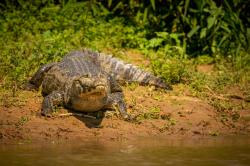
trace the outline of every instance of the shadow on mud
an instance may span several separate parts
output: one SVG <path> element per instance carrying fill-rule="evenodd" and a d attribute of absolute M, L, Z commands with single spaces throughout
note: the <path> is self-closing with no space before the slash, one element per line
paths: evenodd
<path fill-rule="evenodd" d="M 104 117 L 105 117 L 105 111 L 101 111 L 90 113 L 75 112 L 71 111 L 72 114 L 73 112 L 73 116 L 82 122 L 87 126 L 85 127 L 92 128 L 100 128 L 102 122 Z"/>

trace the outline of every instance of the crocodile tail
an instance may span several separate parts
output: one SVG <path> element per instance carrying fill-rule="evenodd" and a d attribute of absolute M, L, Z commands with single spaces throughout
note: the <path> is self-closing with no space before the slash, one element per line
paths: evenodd
<path fill-rule="evenodd" d="M 142 85 L 152 85 L 156 87 L 165 89 L 170 90 L 172 90 L 172 87 L 164 82 L 162 79 L 155 76 L 151 73 L 143 70 L 131 64 L 126 63 L 122 61 L 117 58 L 110 56 L 112 55 L 108 55 L 101 53 L 100 53 L 98 57 L 98 61 L 99 61 L 101 66 L 104 70 L 112 75 L 117 81 L 122 82 L 136 82 Z"/>

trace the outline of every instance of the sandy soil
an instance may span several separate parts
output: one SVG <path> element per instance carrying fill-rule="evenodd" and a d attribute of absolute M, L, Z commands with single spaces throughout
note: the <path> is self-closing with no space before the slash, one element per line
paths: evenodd
<path fill-rule="evenodd" d="M 0 143 L 26 141 L 31 142 L 39 141 L 78 140 L 101 139 L 107 141 L 119 141 L 135 139 L 138 137 L 164 137 L 168 138 L 193 137 L 230 135 L 250 135 L 250 110 L 243 110 L 239 111 L 239 117 L 236 121 L 232 118 L 223 116 L 219 113 L 211 106 L 207 102 L 191 96 L 184 86 L 180 85 L 174 86 L 174 90 L 170 92 L 166 92 L 159 90 L 155 90 L 151 87 L 144 87 L 132 84 L 125 87 L 123 86 L 129 113 L 137 120 L 130 122 L 125 121 L 118 117 L 116 112 L 110 113 L 108 111 L 103 119 L 94 119 L 86 117 L 74 116 L 59 117 L 47 118 L 40 115 L 41 103 L 43 99 L 39 92 L 28 91 L 20 90 L 16 92 L 17 97 L 13 97 L 8 93 L 1 93 L 0 120 Z M 68 112 L 68 110 L 60 108 L 57 114 Z"/>

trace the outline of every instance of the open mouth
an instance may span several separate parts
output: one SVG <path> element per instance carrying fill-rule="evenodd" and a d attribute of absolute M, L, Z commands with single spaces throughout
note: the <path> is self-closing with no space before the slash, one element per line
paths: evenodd
<path fill-rule="evenodd" d="M 98 85 L 94 87 L 82 88 L 85 89 L 81 91 L 83 92 L 82 95 L 101 95 L 105 93 L 106 91 L 106 86 L 101 84 L 99 85 Z"/>
<path fill-rule="evenodd" d="M 77 97 L 88 99 L 87 100 L 93 99 L 93 97 L 96 101 L 99 97 L 103 97 L 107 96 L 107 94 L 105 90 L 98 90 L 96 89 L 88 92 L 82 93 Z"/>

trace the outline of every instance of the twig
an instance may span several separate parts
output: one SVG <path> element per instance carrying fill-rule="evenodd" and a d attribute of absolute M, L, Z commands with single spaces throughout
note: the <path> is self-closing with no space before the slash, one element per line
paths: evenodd
<path fill-rule="evenodd" d="M 247 102 L 250 102 L 250 101 L 249 97 L 243 97 L 239 95 L 234 94 L 230 94 L 218 95 L 215 93 L 214 93 L 212 89 L 210 89 L 207 85 L 206 88 L 210 93 L 211 96 L 212 94 L 212 97 L 222 100 L 227 100 L 228 102 L 229 98 L 237 99 L 242 100 L 243 100 Z"/>
<path fill-rule="evenodd" d="M 226 94 L 225 96 L 229 98 L 239 99 L 240 100 L 244 100 L 246 102 L 250 102 L 250 96 L 246 97 L 241 96 L 234 94 Z"/>
<path fill-rule="evenodd" d="M 220 100 L 227 100 L 227 101 L 230 99 L 223 97 L 225 96 L 219 96 L 212 91 L 212 89 L 210 89 L 207 85 L 206 88 L 210 93 L 212 96 L 212 97 L 216 98 Z"/>
<path fill-rule="evenodd" d="M 96 117 L 92 116 L 79 113 L 65 113 L 63 114 L 58 114 L 57 117 L 61 117 L 74 116 L 78 116 L 87 118 L 96 119 Z"/>

